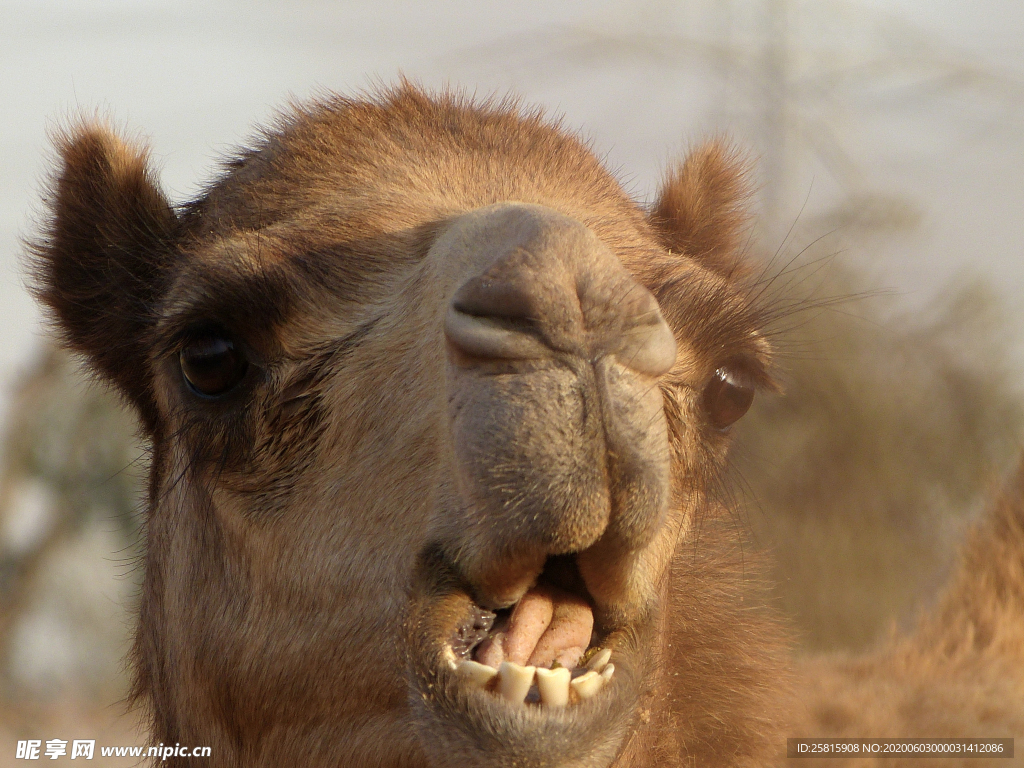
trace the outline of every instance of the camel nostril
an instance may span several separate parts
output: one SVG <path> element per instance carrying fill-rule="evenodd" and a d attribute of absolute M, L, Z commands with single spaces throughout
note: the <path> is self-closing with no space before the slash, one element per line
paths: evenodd
<path fill-rule="evenodd" d="M 613 301 L 607 300 L 601 310 L 591 310 L 592 314 L 604 316 L 603 321 L 585 331 L 579 304 L 568 300 L 569 294 L 563 290 L 554 302 L 543 287 L 531 294 L 527 286 L 477 276 L 466 282 L 457 292 L 448 308 L 444 328 L 448 341 L 463 353 L 476 358 L 515 360 L 539 359 L 551 355 L 554 350 L 571 351 L 594 358 L 613 353 L 620 363 L 638 373 L 657 376 L 666 373 L 675 363 L 677 350 L 675 337 L 663 317 L 653 296 L 649 294 L 631 302 L 632 306 L 612 310 Z"/>
<path fill-rule="evenodd" d="M 675 336 L 656 307 L 651 312 L 645 314 L 645 321 L 623 331 L 620 338 L 621 347 L 615 355 L 621 363 L 636 372 L 655 376 L 661 375 L 669 371 L 676 362 L 677 348 Z"/>
<path fill-rule="evenodd" d="M 459 288 L 452 300 L 445 319 L 445 333 L 449 342 L 464 353 L 474 357 L 497 359 L 534 359 L 550 354 L 549 346 L 540 338 L 538 311 L 528 293 L 512 282 L 480 276 L 469 280 Z"/>
<path fill-rule="evenodd" d="M 661 313 L 656 298 L 629 273 L 616 255 L 585 225 L 559 213 L 534 206 L 513 204 L 468 216 L 464 225 L 467 230 L 457 242 L 474 256 L 467 262 L 482 271 L 464 280 L 448 304 L 444 327 L 449 346 L 472 358 L 490 360 L 533 360 L 567 355 L 592 362 L 609 355 L 634 372 L 657 376 L 669 371 L 676 359 L 676 341 Z"/>
<path fill-rule="evenodd" d="M 536 359 L 550 355 L 550 348 L 538 337 L 509 319 L 472 315 L 461 311 L 453 305 L 449 307 L 445 320 L 445 335 L 450 344 L 469 356 L 482 358 L 515 360 Z"/>
<path fill-rule="evenodd" d="M 452 307 L 457 311 L 473 317 L 500 319 L 514 323 L 531 323 L 531 317 L 535 319 L 539 311 L 535 299 L 529 294 L 529 286 L 521 286 L 510 280 L 495 279 L 487 276 L 479 276 L 466 281 L 458 290 L 452 300 Z"/>

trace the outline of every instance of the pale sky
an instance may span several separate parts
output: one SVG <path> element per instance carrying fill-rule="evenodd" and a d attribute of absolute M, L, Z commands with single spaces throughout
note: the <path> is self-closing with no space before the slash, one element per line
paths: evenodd
<path fill-rule="evenodd" d="M 466 0 L 432 3 L 227 0 L 0 0 L 0 324 L 0 393 L 8 389 L 40 343 L 39 315 L 26 291 L 18 237 L 30 233 L 47 158 L 46 129 L 64 115 L 99 111 L 133 132 L 149 137 L 165 188 L 174 200 L 183 200 L 212 175 L 214 162 L 288 101 L 328 89 L 349 93 L 394 80 L 400 71 L 429 86 L 456 85 L 481 94 L 518 92 L 526 102 L 543 105 L 583 132 L 638 198 L 650 199 L 664 165 L 694 137 L 724 130 L 770 163 L 777 149 L 764 127 L 771 84 L 763 81 L 767 6 L 786 10 L 788 88 L 796 102 L 785 113 L 792 136 L 803 136 L 783 154 L 790 168 L 779 206 L 781 220 L 795 217 L 806 200 L 806 222 L 853 194 L 908 201 L 921 222 L 917 230 L 848 258 L 869 264 L 878 287 L 893 287 L 913 304 L 975 274 L 990 282 L 1008 312 L 1007 333 L 1024 341 L 1024 10 L 1018 0 L 857 0 L 731 0 L 494 3 Z"/>

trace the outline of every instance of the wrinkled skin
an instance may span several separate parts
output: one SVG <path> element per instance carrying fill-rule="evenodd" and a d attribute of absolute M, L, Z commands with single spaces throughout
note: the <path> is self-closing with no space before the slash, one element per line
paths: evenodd
<path fill-rule="evenodd" d="M 671 174 L 651 211 L 636 206 L 579 140 L 507 106 L 477 106 L 403 87 L 371 103 L 334 99 L 297 112 L 234 160 L 200 198 L 176 210 L 166 202 L 147 169 L 146 154 L 99 126 L 82 125 L 57 140 L 63 163 L 53 182 L 49 224 L 34 244 L 39 290 L 65 338 L 131 401 L 153 446 L 144 591 L 134 655 L 138 699 L 152 710 L 155 741 L 212 747 L 204 766 L 605 766 L 757 764 L 781 742 L 767 704 L 785 684 L 772 626 L 742 604 L 716 497 L 731 424 L 745 410 L 754 386 L 768 386 L 769 348 L 760 333 L 758 311 L 745 298 L 741 259 L 743 168 L 725 148 L 709 143 Z M 473 612 L 511 610 L 526 598 L 567 619 L 541 621 L 521 659 L 546 645 L 569 656 L 592 643 L 611 649 L 616 674 L 597 696 L 560 708 L 513 702 L 468 685 L 452 664 L 451 637 Z M 514 613 L 507 634 L 530 634 Z"/>

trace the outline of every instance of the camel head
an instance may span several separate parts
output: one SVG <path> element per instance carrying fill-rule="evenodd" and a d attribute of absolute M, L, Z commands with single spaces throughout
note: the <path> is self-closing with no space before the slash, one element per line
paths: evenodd
<path fill-rule="evenodd" d="M 138 695 L 152 710 L 156 739 L 210 746 L 216 765 L 608 766 L 636 751 L 668 685 L 673 561 L 701 517 L 714 511 L 731 425 L 747 410 L 756 387 L 769 385 L 767 345 L 744 287 L 740 243 L 745 170 L 730 150 L 709 142 L 669 175 L 652 209 L 639 208 L 578 138 L 509 104 L 476 105 L 403 86 L 371 100 L 329 99 L 292 112 L 224 166 L 223 174 L 192 202 L 172 208 L 151 176 L 146 152 L 97 125 L 82 125 L 61 135 L 46 229 L 34 243 L 38 290 L 64 338 L 132 403 L 152 444 L 143 595 L 133 658 Z"/>

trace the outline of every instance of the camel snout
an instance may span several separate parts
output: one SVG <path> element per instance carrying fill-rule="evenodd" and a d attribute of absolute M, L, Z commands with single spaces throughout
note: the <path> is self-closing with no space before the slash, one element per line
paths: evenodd
<path fill-rule="evenodd" d="M 477 604 L 499 610 L 517 603 L 538 580 L 550 558 L 592 553 L 580 561 L 582 579 L 599 605 L 638 604 L 635 566 L 665 527 L 670 496 L 669 477 L 670 452 L 662 391 L 655 381 L 676 363 L 676 341 L 655 299 L 596 232 L 578 220 L 543 205 L 506 203 L 463 214 L 448 227 L 432 249 L 432 263 L 450 279 L 451 292 L 444 308 L 444 340 L 447 347 L 446 396 L 452 463 L 440 480 L 438 512 L 430 537 L 437 539 L 473 590 Z"/>

